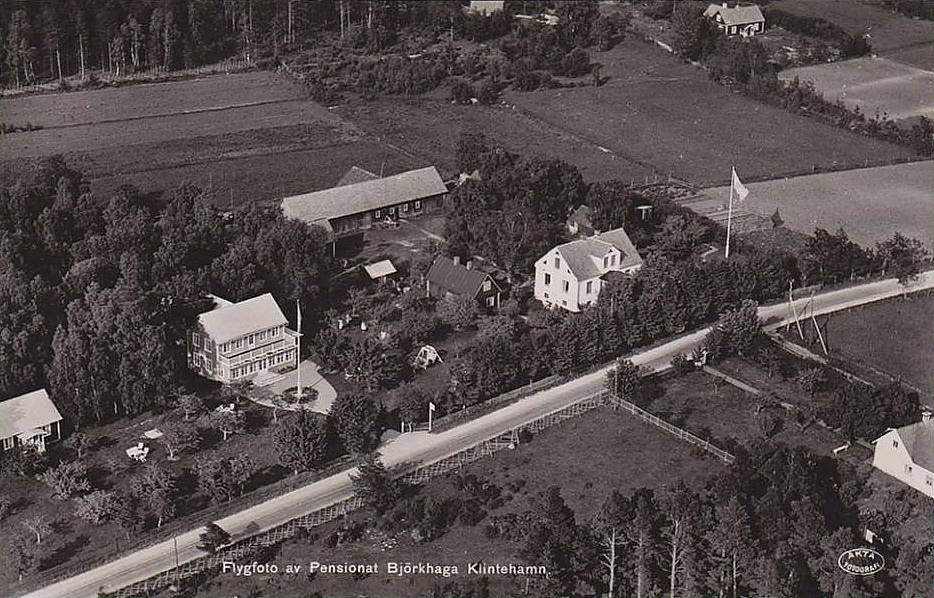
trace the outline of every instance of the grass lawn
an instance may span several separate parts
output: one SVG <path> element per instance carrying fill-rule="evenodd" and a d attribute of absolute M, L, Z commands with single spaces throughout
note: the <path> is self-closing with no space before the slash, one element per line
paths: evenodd
<path fill-rule="evenodd" d="M 554 426 L 513 451 L 503 451 L 465 467 L 462 471 L 501 487 L 505 503 L 488 514 L 493 515 L 525 511 L 529 506 L 528 499 L 553 485 L 558 487 L 580 523 L 590 521 L 613 489 L 628 494 L 643 486 L 662 491 L 679 480 L 697 488 L 725 466 L 719 461 L 651 425 L 625 413 L 601 409 Z M 260 575 L 247 579 L 219 575 L 209 587 L 199 590 L 199 595 L 214 596 L 246 595 L 263 596 L 305 595 L 317 591 L 326 596 L 427 596 L 434 584 L 454 580 L 431 576 L 392 577 L 385 574 L 385 562 L 426 562 L 457 565 L 462 574 L 467 564 L 481 560 L 487 563 L 523 563 L 516 553 L 518 547 L 502 539 L 490 540 L 481 533 L 485 520 L 472 527 L 457 524 L 443 536 L 431 542 L 418 543 L 405 531 L 391 538 L 369 536 L 357 542 L 327 548 L 321 540 L 341 526 L 339 521 L 315 529 L 311 541 L 297 540 L 284 545 L 275 563 L 307 563 L 314 560 L 332 563 L 379 563 L 381 572 L 357 580 L 349 575 L 319 575 L 309 582 L 306 576 Z M 521 590 L 525 578 L 493 577 L 490 581 L 491 596 L 503 596 Z M 435 497 L 451 495 L 450 480 L 440 477 L 427 484 L 421 492 Z"/>
<path fill-rule="evenodd" d="M 270 410 L 248 402 L 243 404 L 249 426 L 248 433 L 231 436 L 226 443 L 211 433 L 204 435 L 199 452 L 181 454 L 179 461 L 168 461 L 165 449 L 159 442 L 142 438 L 142 432 L 159 427 L 167 418 L 178 419 L 179 414 L 172 412 L 160 415 L 147 414 L 86 430 L 97 442 L 97 447 L 81 459 L 87 467 L 92 488 L 118 492 L 129 489 L 131 480 L 142 471 L 143 465 L 128 458 L 124 451 L 142 440 L 150 450 L 147 461 L 156 463 L 177 477 L 180 494 L 176 519 L 199 511 L 209 506 L 209 499 L 197 491 L 195 478 L 186 471 L 194 465 L 196 455 L 225 456 L 248 454 L 254 461 L 256 472 L 245 485 L 250 490 L 283 478 L 288 472 L 278 464 Z M 28 518 L 41 515 L 55 530 L 42 544 L 39 571 L 25 579 L 25 583 L 46 581 L 60 571 L 80 566 L 87 567 L 104 559 L 114 558 L 129 548 L 126 537 L 115 523 L 94 525 L 74 515 L 75 501 L 53 499 L 46 483 L 33 479 L 4 475 L 0 480 L 4 500 L 12 504 L 12 511 L 0 525 L 0 584 L 10 592 L 17 593 L 21 591 L 8 557 L 11 541 L 15 534 L 27 531 L 23 524 Z M 62 444 L 52 445 L 51 453 L 54 458 L 73 458 L 73 452 Z M 153 530 L 133 537 L 134 543 L 146 543 Z M 193 520 L 188 526 L 198 525 Z"/>
<path fill-rule="evenodd" d="M 876 2 L 861 0 L 837 0 L 831 1 L 799 0 L 783 0 L 777 7 L 786 12 L 802 16 L 822 18 L 839 26 L 852 35 L 861 35 L 869 32 L 869 41 L 874 52 L 883 54 L 905 47 L 934 43 L 934 29 L 929 21 L 911 19 L 898 14 Z M 929 56 L 932 50 L 928 47 Z"/>
<path fill-rule="evenodd" d="M 810 235 L 818 227 L 834 232 L 842 225 L 852 240 L 864 246 L 872 246 L 877 242 L 891 237 L 895 231 L 916 238 L 934 248 L 934 225 L 930 215 L 934 209 L 934 171 L 931 161 L 903 164 L 817 174 L 747 184 L 750 193 L 742 205 L 744 209 L 766 216 L 778 209 L 787 227 Z M 705 190 L 707 195 L 724 203 L 728 200 L 729 190 L 727 186 Z M 741 178 L 746 173 L 738 168 Z"/>
<path fill-rule="evenodd" d="M 713 437 L 712 442 L 723 447 L 723 439 L 732 438 L 743 444 L 762 437 L 756 413 L 757 398 L 731 385 L 716 382 L 716 378 L 703 372 L 694 372 L 661 383 L 662 395 L 647 408 L 663 418 L 703 438 Z M 804 446 L 818 454 L 830 454 L 833 449 L 845 441 L 829 430 L 818 426 L 812 426 L 803 431 L 794 423 L 787 411 L 778 407 L 767 409 L 774 416 L 782 420 L 780 430 L 772 437 L 773 441 L 792 446 Z M 768 379 L 765 373 L 746 360 L 733 358 L 715 366 L 752 386 L 776 395 L 781 399 L 794 404 L 802 404 L 808 399 L 789 382 L 782 382 L 778 376 Z M 859 458 L 854 449 L 845 456 Z"/>
<path fill-rule="evenodd" d="M 808 171 L 815 167 L 853 167 L 911 157 L 912 151 L 756 102 L 710 80 L 704 71 L 684 63 L 654 44 L 630 37 L 610 52 L 596 53 L 592 59 L 602 64 L 610 80 L 602 86 L 547 90 L 529 93 L 507 92 L 504 97 L 553 130 L 601 146 L 623 163 L 637 162 L 705 186 L 728 181 L 731 164 L 746 178 L 772 177 Z M 622 171 L 618 178 L 629 178 Z"/>
<path fill-rule="evenodd" d="M 832 314 L 826 326 L 826 339 L 832 351 L 882 370 L 894 376 L 899 376 L 923 391 L 922 398 L 931 396 L 934 392 L 934 295 L 930 292 L 920 292 L 909 295 L 907 299 L 895 298 Z"/>
<path fill-rule="evenodd" d="M 871 117 L 876 115 L 885 116 L 892 120 L 909 119 L 920 116 L 931 117 L 934 113 L 934 96 L 930 93 L 934 82 L 934 72 L 905 65 L 886 58 L 865 57 L 856 59 L 784 70 L 779 77 L 784 80 L 798 79 L 812 82 L 817 90 L 830 102 L 840 101 L 851 110 L 858 108 L 862 113 Z"/>

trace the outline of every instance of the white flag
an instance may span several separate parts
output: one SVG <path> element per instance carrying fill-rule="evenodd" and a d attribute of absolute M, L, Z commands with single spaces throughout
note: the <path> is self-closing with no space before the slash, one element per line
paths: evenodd
<path fill-rule="evenodd" d="M 742 202 L 749 193 L 749 191 L 744 185 L 733 167 L 732 174 L 731 188 L 736 194 L 738 198 L 738 202 Z"/>
<path fill-rule="evenodd" d="M 436 410 L 436 406 L 433 402 L 429 402 L 429 410 L 432 412 Z"/>

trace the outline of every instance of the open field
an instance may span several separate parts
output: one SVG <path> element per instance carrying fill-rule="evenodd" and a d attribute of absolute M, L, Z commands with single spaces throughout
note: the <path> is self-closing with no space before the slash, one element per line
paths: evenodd
<path fill-rule="evenodd" d="M 819 174 L 747 184 L 750 193 L 742 205 L 744 209 L 767 216 L 778 209 L 787 227 L 811 234 L 816 227 L 834 231 L 842 225 L 852 240 L 869 247 L 897 232 L 920 239 L 930 247 L 934 247 L 934 220 L 930 217 L 934 209 L 934 170 L 930 161 Z M 707 189 L 706 194 L 724 203 L 728 202 L 729 186 Z M 747 174 L 737 167 L 741 177 Z"/>
<path fill-rule="evenodd" d="M 845 61 L 791 69 L 781 72 L 780 77 L 785 80 L 799 79 L 812 82 L 828 101 L 842 101 L 844 105 L 851 109 L 858 107 L 861 112 L 870 117 L 878 115 L 897 120 L 921 116 L 934 117 L 934 95 L 931 91 L 934 86 L 934 72 L 924 70 L 909 66 L 884 58 L 867 57 Z"/>
<path fill-rule="evenodd" d="M 696 488 L 725 467 L 722 463 L 655 427 L 625 413 L 601 409 L 552 427 L 513 451 L 504 451 L 463 468 L 460 473 L 472 474 L 501 488 L 504 494 L 513 496 L 503 506 L 489 511 L 490 516 L 529 509 L 529 498 L 556 484 L 579 522 L 589 521 L 614 489 L 626 495 L 643 486 L 661 491 L 681 480 Z M 385 574 L 385 563 L 390 561 L 419 563 L 457 564 L 461 574 L 469 563 L 481 560 L 487 563 L 523 563 L 516 553 L 517 546 L 501 539 L 489 540 L 482 532 L 485 519 L 475 526 L 454 525 L 445 535 L 431 542 L 415 543 L 407 532 L 395 535 L 397 545 L 389 549 L 370 538 L 328 549 L 322 541 L 293 541 L 284 546 L 276 562 L 306 563 L 313 560 L 334 563 L 379 563 L 381 573 L 356 579 L 349 575 L 318 575 L 310 583 L 305 576 L 254 576 L 251 583 L 266 596 L 306 595 L 316 590 L 326 596 L 427 596 L 435 583 L 455 580 L 425 575 L 394 577 Z M 209 589 L 199 591 L 199 595 L 224 596 L 244 593 L 244 579 L 222 575 Z M 512 595 L 525 579 L 492 576 L 490 596 Z M 445 478 L 438 478 L 425 485 L 420 494 L 435 497 L 451 495 L 451 482 Z M 337 530 L 339 521 L 313 530 L 322 538 Z M 509 483 L 522 485 L 520 489 L 510 493 Z"/>
<path fill-rule="evenodd" d="M 886 53 L 885 57 L 901 63 L 910 66 L 928 71 L 934 71 L 934 44 L 924 44 Z"/>
<path fill-rule="evenodd" d="M 270 72 L 258 71 L 233 75 L 224 75 L 167 83 L 129 85 L 124 87 L 0 99 L 3 122 L 21 125 L 27 122 L 47 128 L 110 121 L 145 118 L 158 115 L 179 114 L 243 105 L 298 99 L 304 96 L 301 88 Z"/>
<path fill-rule="evenodd" d="M 526 155 L 536 155 L 562 159 L 578 167 L 587 181 L 615 179 L 641 179 L 652 172 L 651 167 L 603 151 L 594 144 L 505 106 L 454 105 L 445 99 L 426 97 L 411 98 L 384 98 L 374 102 L 356 102 L 337 107 L 333 110 L 385 142 L 404 148 L 421 159 L 436 164 L 443 174 L 456 172 L 456 142 L 462 132 L 480 131 L 508 150 Z"/>
<path fill-rule="evenodd" d="M 62 153 L 71 166 L 80 169 L 96 195 L 106 197 L 122 184 L 132 184 L 148 192 L 170 188 L 187 181 L 214 190 L 221 205 L 271 200 L 287 195 L 330 187 L 353 165 L 390 174 L 430 164 L 369 137 L 322 106 L 300 98 L 302 92 L 285 78 L 264 71 L 182 81 L 3 100 L 4 122 L 26 121 L 47 125 L 45 129 L 4 135 L 0 141 L 3 181 L 11 183 L 28 168 L 33 158 Z"/>
<path fill-rule="evenodd" d="M 809 0 L 783 0 L 775 6 L 789 13 L 804 16 L 821 18 L 836 24 L 852 35 L 869 34 L 869 41 L 875 54 L 884 54 L 902 48 L 924 44 L 934 44 L 934 29 L 929 21 L 909 19 L 875 3 L 859 0 L 835 0 L 831 1 Z M 929 45 L 928 50 L 930 56 L 931 49 Z"/>
<path fill-rule="evenodd" d="M 934 294 L 927 292 L 911 294 L 908 299 L 892 299 L 833 314 L 829 318 L 825 330 L 826 339 L 832 352 L 840 353 L 879 369 L 893 376 L 899 376 L 920 389 L 929 397 L 934 393 Z"/>
<path fill-rule="evenodd" d="M 190 164 L 91 179 L 91 188 L 95 195 L 106 197 L 122 184 L 133 184 L 145 191 L 155 191 L 174 187 L 187 181 L 206 188 L 209 184 L 216 194 L 218 204 L 224 206 L 274 200 L 285 196 L 332 187 L 354 164 L 377 172 L 382 165 L 387 175 L 427 165 L 373 141 L 358 142 L 308 149 L 298 149 L 261 155 L 225 159 L 209 158 Z"/>
<path fill-rule="evenodd" d="M 687 65 L 653 44 L 629 38 L 611 52 L 594 54 L 594 60 L 608 66 L 603 71 L 611 78 L 604 86 L 549 90 L 530 93 L 506 92 L 506 100 L 556 130 L 606 148 L 616 159 L 650 165 L 665 175 L 669 173 L 702 185 L 728 180 L 731 164 L 750 177 L 772 177 L 809 171 L 815 167 L 852 167 L 891 162 L 913 156 L 910 150 L 863 136 L 756 102 L 708 79 L 703 70 Z M 613 66 L 617 61 L 626 61 L 625 69 Z"/>

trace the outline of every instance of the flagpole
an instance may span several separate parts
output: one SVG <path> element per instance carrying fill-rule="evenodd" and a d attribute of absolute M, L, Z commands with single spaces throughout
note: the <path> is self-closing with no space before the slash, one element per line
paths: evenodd
<path fill-rule="evenodd" d="M 733 193 L 735 171 L 735 167 L 732 167 L 731 173 L 730 190 L 728 211 L 728 215 L 725 250 L 725 260 L 729 257 L 730 246 L 731 224 L 732 211 Z"/>
<path fill-rule="evenodd" d="M 302 327 L 300 305 L 298 300 L 296 300 L 297 319 L 298 337 L 298 341 L 296 349 L 297 353 L 296 357 L 297 369 L 297 387 L 296 402 L 300 403 L 302 399 L 302 395 L 301 370 L 300 347 L 302 332 Z"/>

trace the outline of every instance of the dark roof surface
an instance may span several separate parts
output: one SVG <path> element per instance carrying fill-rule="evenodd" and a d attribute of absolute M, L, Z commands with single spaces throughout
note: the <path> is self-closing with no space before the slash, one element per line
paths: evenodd
<path fill-rule="evenodd" d="M 489 277 L 487 273 L 473 269 L 469 269 L 462 265 L 456 264 L 449 258 L 440 255 L 433 263 L 427 274 L 427 279 L 430 283 L 456 295 L 466 295 L 472 297 L 479 292 L 484 281 Z"/>

